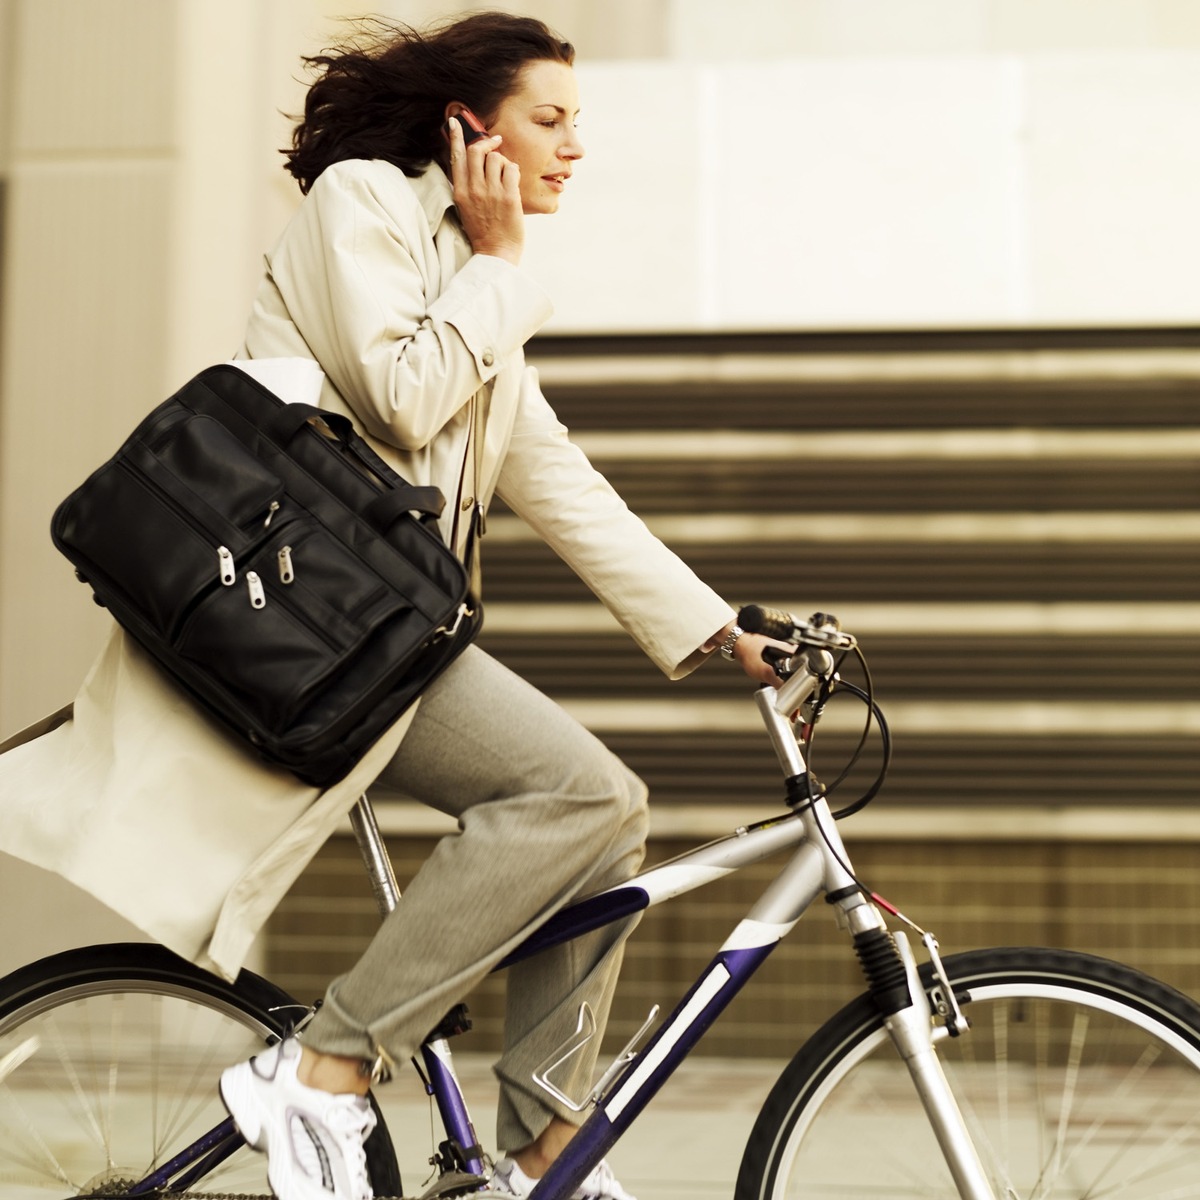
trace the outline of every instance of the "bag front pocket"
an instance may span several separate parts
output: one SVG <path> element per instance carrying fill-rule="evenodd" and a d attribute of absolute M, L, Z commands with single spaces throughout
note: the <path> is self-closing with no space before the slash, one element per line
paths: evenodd
<path fill-rule="evenodd" d="M 159 635 L 170 635 L 198 595 L 211 586 L 219 585 L 223 573 L 221 546 L 215 535 L 200 527 L 191 514 L 172 504 L 163 504 L 161 492 L 125 459 L 116 459 L 97 471 L 89 481 L 84 499 L 71 498 L 55 516 L 55 540 L 75 550 L 82 574 L 98 585 L 107 580 L 110 586 L 106 589 L 115 605 L 119 599 Z"/>
<path fill-rule="evenodd" d="M 198 413 L 165 428 L 150 441 L 130 447 L 130 460 L 167 496 L 204 528 L 220 534 L 219 540 L 238 551 L 242 544 L 242 531 L 268 527 L 279 508 L 284 488 L 283 482 L 216 419 Z"/>
<path fill-rule="evenodd" d="M 195 665 L 257 723 L 273 731 L 284 728 L 298 693 L 308 691 L 337 667 L 343 655 L 310 627 L 296 618 L 285 606 L 265 600 L 256 606 L 253 600 L 254 572 L 250 572 L 233 587 L 221 587 L 205 598 L 192 615 L 176 646 L 181 658 Z"/>
<path fill-rule="evenodd" d="M 217 587 L 194 608 L 175 644 L 180 655 L 197 667 L 267 729 L 282 732 L 320 684 L 357 657 L 380 624 L 408 608 L 408 603 L 314 521 L 296 521 L 284 526 L 237 564 L 234 584 Z"/>

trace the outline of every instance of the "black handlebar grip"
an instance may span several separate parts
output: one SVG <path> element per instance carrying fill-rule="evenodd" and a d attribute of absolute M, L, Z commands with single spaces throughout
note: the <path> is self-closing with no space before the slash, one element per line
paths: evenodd
<path fill-rule="evenodd" d="M 751 604 L 744 606 L 739 610 L 737 625 L 748 632 L 757 633 L 783 641 L 793 641 L 798 622 L 792 615 L 784 611 Z"/>

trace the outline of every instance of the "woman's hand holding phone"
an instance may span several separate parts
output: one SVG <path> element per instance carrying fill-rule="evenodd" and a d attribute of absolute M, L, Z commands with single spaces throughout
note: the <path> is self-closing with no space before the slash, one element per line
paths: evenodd
<path fill-rule="evenodd" d="M 471 115 L 473 140 L 468 144 L 464 131 L 468 126 L 468 114 L 461 118 L 451 117 L 447 122 L 450 151 L 451 178 L 455 203 L 460 220 L 474 252 L 499 257 L 518 265 L 524 245 L 524 217 L 520 191 L 520 168 L 499 151 L 500 136 L 480 132 L 484 127 Z"/>

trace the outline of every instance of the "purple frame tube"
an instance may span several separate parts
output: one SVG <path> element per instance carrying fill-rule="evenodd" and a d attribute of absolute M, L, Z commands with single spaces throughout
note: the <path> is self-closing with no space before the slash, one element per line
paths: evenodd
<path fill-rule="evenodd" d="M 484 1171 L 478 1140 L 463 1093 L 453 1070 L 437 1051 L 438 1043 L 425 1043 L 420 1049 L 429 1082 L 429 1090 L 436 1102 L 447 1136 L 455 1140 L 464 1153 L 464 1167 L 471 1174 L 482 1175 Z"/>
<path fill-rule="evenodd" d="M 176 1183 L 180 1186 L 186 1186 L 231 1155 L 244 1144 L 232 1118 L 227 1118 L 223 1122 L 150 1175 L 137 1182 L 126 1194 L 132 1196 L 150 1194 L 168 1186 L 173 1176 L 183 1168 L 195 1164 L 204 1170 L 195 1170 Z"/>

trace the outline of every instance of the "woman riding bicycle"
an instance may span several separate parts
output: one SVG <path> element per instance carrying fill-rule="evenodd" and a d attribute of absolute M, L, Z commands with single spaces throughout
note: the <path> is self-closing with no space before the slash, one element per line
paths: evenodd
<path fill-rule="evenodd" d="M 328 378 L 322 404 L 351 416 L 404 477 L 458 499 L 444 519 L 444 533 L 460 553 L 466 549 L 472 504 L 499 495 L 565 558 L 668 674 L 683 675 L 730 637 L 732 612 L 638 521 L 567 437 L 523 361 L 522 346 L 551 313 L 545 295 L 520 269 L 525 215 L 554 213 L 584 152 L 574 125 L 579 107 L 572 48 L 534 20 L 488 14 L 468 18 L 423 38 L 406 31 L 314 60 L 324 73 L 311 88 L 287 164 L 308 197 L 271 255 L 245 338 L 247 357 L 313 355 Z M 299 1079 L 343 1093 L 365 1091 L 378 1057 L 407 1058 L 444 1012 L 552 911 L 574 896 L 628 878 L 641 862 L 646 824 L 644 786 L 597 741 L 549 699 L 473 647 L 430 688 L 382 781 L 459 819 L 461 833 L 439 845 L 356 968 L 331 986 L 325 1004 L 304 1034 Z M 595 933 L 572 949 L 547 953 L 509 973 L 497 1143 L 511 1153 L 492 1184 L 522 1195 L 573 1134 L 576 1117 L 531 1083 L 531 1072 L 570 1035 L 585 999 L 603 1022 L 616 978 L 625 929 Z M 269 1091 L 247 1065 L 226 1077 L 226 1096 L 260 1096 Z M 728 640 L 755 679 L 773 678 L 747 637 Z M 588 1196 L 626 1195 L 597 1179 L 583 1189 Z M 488 131 L 468 145 L 468 109 Z M 585 1053 L 574 1071 L 584 1091 L 592 1064 Z"/>

